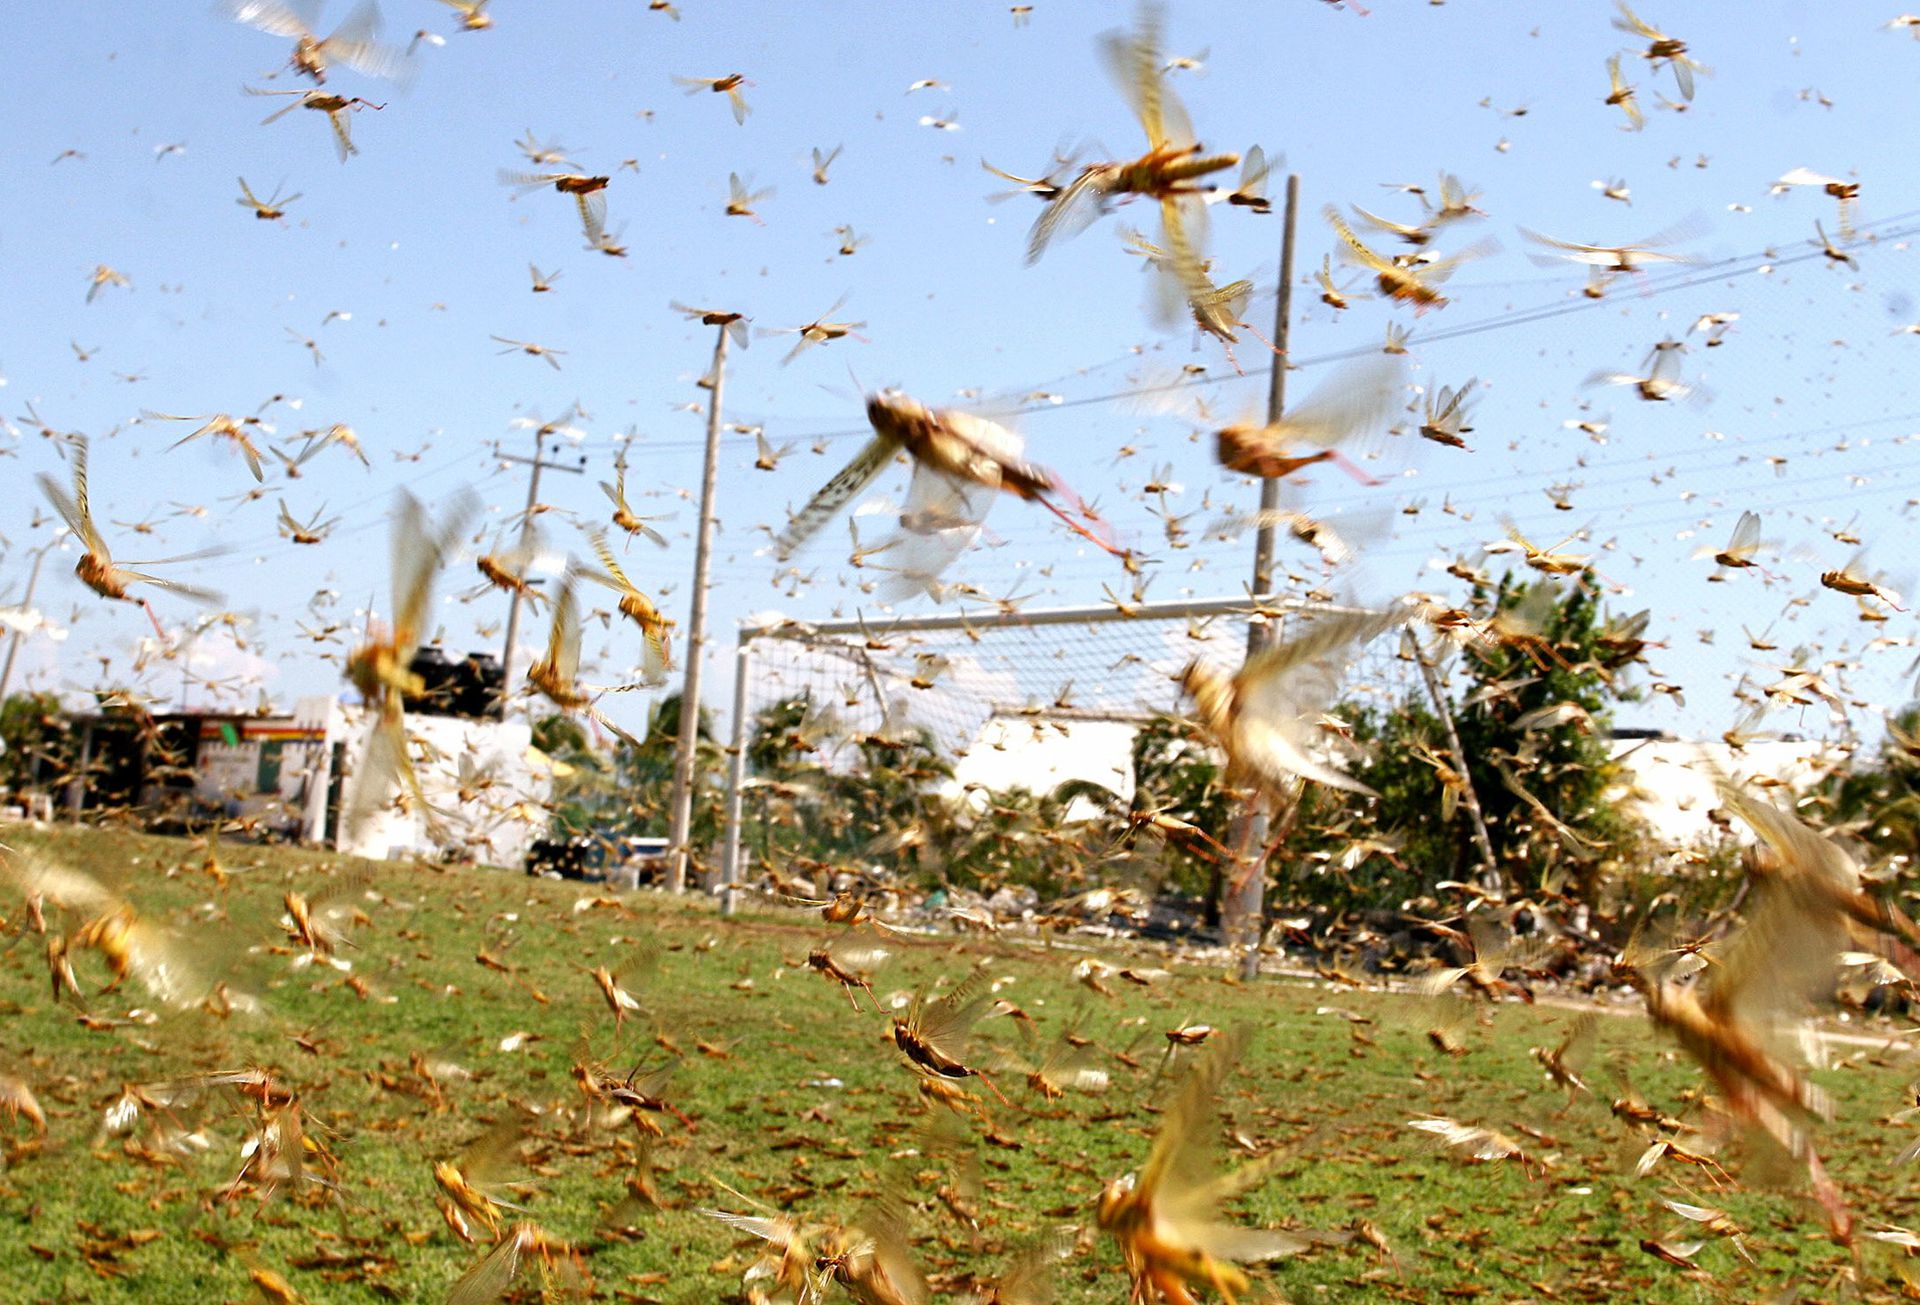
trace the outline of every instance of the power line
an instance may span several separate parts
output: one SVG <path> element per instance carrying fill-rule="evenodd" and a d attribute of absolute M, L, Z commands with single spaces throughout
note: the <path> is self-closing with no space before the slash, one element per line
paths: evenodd
<path fill-rule="evenodd" d="M 1820 248 L 1781 257 L 1772 245 L 1751 253 L 1734 256 L 1699 268 L 1676 269 L 1672 274 L 1651 274 L 1640 284 L 1639 299 L 1667 294 L 1774 269 L 1816 261 L 1826 256 Z M 1596 310 L 1619 302 L 1579 295 L 1423 333 L 1417 342 L 1423 347 Z M 1263 372 L 1244 376 L 1206 375 L 1182 377 L 1164 384 L 1119 389 L 1016 408 L 1017 415 L 1033 415 L 1098 405 L 1151 395 L 1261 379 Z M 1292 359 L 1291 370 L 1304 370 L 1379 353 L 1379 345 L 1366 345 Z M 1920 210 L 1913 210 L 1872 223 L 1877 241 L 1893 241 L 1920 235 L 1920 225 L 1886 230 L 1895 224 L 1920 218 Z M 790 432 L 784 437 L 799 441 L 837 440 L 870 437 L 871 428 L 863 426 L 812 432 Z M 1025 388 L 1029 394 L 1080 375 L 1139 360 L 1139 355 L 1132 353 Z M 633 452 L 664 452 L 702 447 L 701 440 L 669 440 L 627 445 Z M 609 447 L 623 442 L 609 438 Z"/>
<path fill-rule="evenodd" d="M 1771 246 L 1702 267 L 1649 277 L 1641 284 L 1640 299 L 1672 293 L 1772 269 L 1794 266 L 1826 257 L 1821 248 L 1779 257 Z M 1426 333 L 1419 339 L 1422 347 L 1543 322 L 1605 306 L 1608 301 L 1583 296 L 1525 308 Z M 1180 378 L 1163 385 L 1131 387 L 1017 408 L 1019 415 L 1033 415 L 1257 379 L 1253 376 L 1200 375 Z M 583 441 L 579 448 L 623 448 L 628 456 L 680 451 L 703 447 L 705 440 L 638 441 L 611 438 Z M 1900 228 L 1897 224 L 1920 218 L 1920 210 L 1911 210 L 1870 224 L 1876 241 L 1893 241 L 1920 234 L 1920 225 Z M 1373 355 L 1379 347 L 1371 344 L 1302 357 L 1290 364 L 1295 371 Z M 1827 433 L 1882 422 L 1920 418 L 1918 412 L 1769 436 L 1741 447 L 1758 447 L 1810 434 Z M 790 439 L 817 443 L 871 437 L 869 426 L 791 434 Z M 1139 359 L 1131 353 L 1028 387 L 1028 393 L 1044 390 L 1048 385 Z M 477 450 L 456 452 L 448 461 L 400 482 L 409 488 L 453 469 Z M 385 524 L 385 515 L 335 531 L 331 537 L 351 538 Z M 238 554 L 273 543 L 278 534 L 259 536 L 234 546 Z M 1423 486 L 1417 492 L 1447 492 L 1447 483 Z M 229 563 L 212 563 L 210 570 L 251 560 L 237 556 Z M 1463 489 L 1477 482 L 1458 482 Z M 1684 450 L 1667 457 L 1688 456 Z"/>

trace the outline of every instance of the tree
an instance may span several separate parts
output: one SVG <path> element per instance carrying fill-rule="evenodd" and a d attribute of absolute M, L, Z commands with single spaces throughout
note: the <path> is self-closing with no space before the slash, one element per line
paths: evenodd
<path fill-rule="evenodd" d="M 1640 647 L 1619 637 L 1620 624 L 1604 622 L 1596 596 L 1588 585 L 1508 578 L 1476 589 L 1472 600 L 1490 637 L 1469 641 L 1462 652 L 1457 700 L 1451 706 L 1466 762 L 1464 777 L 1479 798 L 1497 865 L 1517 892 L 1565 892 L 1598 905 L 1637 845 L 1637 827 L 1604 796 L 1618 774 L 1609 749 L 1611 707 L 1636 696 L 1620 682 Z M 1428 891 L 1439 881 L 1466 879 L 1480 860 L 1460 794 L 1462 779 L 1437 717 L 1416 692 L 1391 711 L 1349 710 L 1358 740 L 1368 745 L 1370 758 L 1355 774 L 1382 795 L 1368 816 L 1374 831 L 1399 841 L 1405 869 L 1386 878 L 1394 890 Z"/>
<path fill-rule="evenodd" d="M 64 779 L 73 761 L 73 750 L 66 717 L 56 694 L 48 692 L 9 695 L 0 709 L 0 787 L 13 794 L 29 788 L 50 786 Z"/>
<path fill-rule="evenodd" d="M 1229 844 L 1236 799 L 1225 785 L 1223 759 L 1193 731 L 1188 723 L 1173 717 L 1158 717 L 1136 731 L 1130 750 L 1134 788 L 1132 808 L 1135 813 L 1159 812 L 1196 826 L 1223 847 Z M 1220 896 L 1230 867 L 1201 846 L 1170 844 L 1166 850 L 1167 882 L 1180 891 L 1206 898 L 1208 924 L 1218 923 Z"/>
<path fill-rule="evenodd" d="M 624 810 L 625 833 L 664 838 L 670 829 L 672 780 L 680 730 L 681 696 L 673 693 L 658 700 L 650 710 L 647 730 L 638 747 L 622 744 L 615 753 L 614 790 Z M 718 839 L 724 820 L 725 753 L 715 739 L 711 710 L 703 707 L 698 720 L 692 786 L 692 819 L 689 834 L 691 846 L 709 846 Z"/>
<path fill-rule="evenodd" d="M 1920 704 L 1910 704 L 1887 722 L 1888 733 L 1876 752 L 1864 760 L 1857 756 L 1849 769 L 1828 779 L 1823 788 L 1832 808 L 1832 823 L 1858 827 L 1859 835 L 1881 858 L 1900 858 L 1910 867 L 1920 856 L 1920 735 Z"/>
<path fill-rule="evenodd" d="M 607 762 L 593 749 L 586 731 L 579 723 L 566 715 L 553 713 L 532 723 L 532 744 L 563 768 L 556 775 L 551 797 L 552 835 L 564 838 L 591 834 L 605 829 L 613 778 Z"/>
<path fill-rule="evenodd" d="M 816 708 L 810 689 L 765 705 L 756 715 L 746 748 L 745 766 L 749 786 L 743 797 L 743 810 L 760 836 L 753 847 L 747 830 L 742 830 L 743 850 L 757 853 L 764 865 L 779 865 L 795 854 L 821 855 L 822 799 L 829 778 L 822 758 L 828 741 L 837 734 L 837 722 Z"/>

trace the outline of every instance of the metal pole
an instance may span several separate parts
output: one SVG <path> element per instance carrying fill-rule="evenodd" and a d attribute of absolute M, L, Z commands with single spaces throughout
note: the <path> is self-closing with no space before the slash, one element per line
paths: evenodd
<path fill-rule="evenodd" d="M 513 664 L 523 596 L 517 587 L 511 596 L 502 657 L 501 718 L 505 719 L 507 702 L 511 699 L 513 688 Z M 520 538 L 523 546 L 528 540 L 544 462 L 542 455 L 542 437 L 536 431 L 536 444 Z"/>
<path fill-rule="evenodd" d="M 715 530 L 714 503 L 718 470 L 724 376 L 728 339 L 726 326 L 718 327 L 713 361 L 700 510 L 686 648 L 679 735 L 671 797 L 667 889 L 675 892 L 684 891 L 690 859 L 692 792 L 698 737 L 701 678 L 712 543 Z"/>
<path fill-rule="evenodd" d="M 1239 977 L 1246 981 L 1258 977 L 1259 946 L 1265 901 L 1265 867 L 1257 863 L 1265 848 L 1269 819 L 1263 797 L 1238 813 L 1232 835 L 1237 883 L 1230 882 L 1223 908 L 1223 923 L 1228 944 L 1241 946 Z M 1273 338 L 1275 356 L 1269 371 L 1268 423 L 1278 423 L 1284 414 L 1290 333 L 1295 238 L 1299 196 L 1299 176 L 1291 173 L 1287 180 Z M 1280 481 L 1263 477 L 1260 488 L 1261 519 L 1257 527 L 1252 592 L 1260 596 L 1271 593 L 1275 544 L 1274 510 L 1279 507 Z M 1248 629 L 1248 657 L 1254 657 L 1266 646 L 1269 622 L 1251 622 Z"/>
<path fill-rule="evenodd" d="M 1290 173 L 1287 181 L 1273 341 L 1277 352 L 1270 370 L 1268 397 L 1268 422 L 1278 422 L 1284 413 L 1289 349 L 1295 237 L 1299 194 L 1299 175 Z M 1279 506 L 1280 480 L 1263 477 L 1260 487 L 1260 509 L 1263 515 L 1256 532 L 1253 594 L 1268 594 L 1271 590 L 1276 531 L 1271 515 Z M 1249 627 L 1249 652 L 1255 652 L 1263 642 L 1262 626 L 1256 624 Z"/>
<path fill-rule="evenodd" d="M 530 540 L 541 475 L 546 468 L 577 474 L 582 474 L 585 460 L 584 455 L 576 466 L 547 462 L 543 456 L 544 434 L 536 429 L 535 455 L 529 460 L 507 455 L 504 461 L 525 463 L 531 467 L 528 495 L 518 544 L 524 549 Z M 517 639 L 523 594 L 517 587 L 511 594 L 501 666 L 502 671 L 500 707 L 501 720 L 505 720 L 506 706 L 513 694 L 513 660 Z"/>
<path fill-rule="evenodd" d="M 1444 728 L 1453 764 L 1461 777 L 1463 785 L 1462 797 L 1467 808 L 1475 842 L 1484 862 L 1483 885 L 1498 896 L 1505 897 L 1504 875 L 1499 869 L 1463 747 L 1460 741 L 1452 713 L 1440 686 L 1433 662 L 1421 648 L 1411 629 L 1403 633 L 1404 644 L 1416 661 L 1433 707 Z"/>
<path fill-rule="evenodd" d="M 726 802 L 722 879 L 725 886 L 721 907 L 723 915 L 730 916 L 736 912 L 742 865 L 742 812 L 748 730 L 747 713 L 747 691 L 749 682 L 752 640 L 751 632 L 742 630 L 737 647 Z"/>
<path fill-rule="evenodd" d="M 57 537 L 48 541 L 33 553 L 34 559 L 20 606 L 24 612 L 31 608 L 38 577 L 46 555 L 59 542 Z M 23 631 L 16 629 L 10 639 L 4 665 L 0 667 L 0 705 L 5 702 L 20 645 L 24 636 Z"/>

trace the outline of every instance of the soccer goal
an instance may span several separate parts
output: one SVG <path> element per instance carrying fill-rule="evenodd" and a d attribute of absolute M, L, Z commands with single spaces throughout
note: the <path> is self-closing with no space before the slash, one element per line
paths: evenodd
<path fill-rule="evenodd" d="M 1315 616 L 1355 609 L 1288 598 L 1242 596 L 1034 610 L 988 607 L 955 613 L 742 625 L 737 643 L 720 884 L 731 910 L 753 846 L 746 823 L 769 820 L 767 798 L 795 774 L 851 773 L 898 748 L 932 760 L 919 766 L 919 780 L 958 793 L 1051 792 L 1068 779 L 1098 783 L 1124 802 L 1132 798 L 1132 744 L 1142 724 L 1182 712 L 1177 676 L 1196 657 L 1233 670 L 1246 655 L 1250 631 L 1260 627 L 1263 639 L 1285 639 L 1289 626 Z M 1348 681 L 1382 693 L 1395 677 L 1366 664 Z"/>

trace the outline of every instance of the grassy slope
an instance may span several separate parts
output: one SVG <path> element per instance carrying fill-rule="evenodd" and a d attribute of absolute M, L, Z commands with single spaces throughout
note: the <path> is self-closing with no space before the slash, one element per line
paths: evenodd
<path fill-rule="evenodd" d="M 799 1211 L 848 1218 L 890 1172 L 927 1199 L 927 1162 L 893 1159 L 926 1120 L 913 1078 L 885 1038 L 885 1022 L 796 965 L 825 926 L 789 915 L 722 922 L 703 909 L 634 898 L 631 910 L 574 912 L 578 888 L 499 874 L 374 866 L 372 885 L 383 897 L 352 956 L 375 1001 L 269 953 L 285 887 L 314 893 L 349 863 L 310 853 L 223 847 L 224 889 L 199 870 L 202 854 L 183 842 L 93 831 L 14 831 L 7 835 L 116 882 L 149 916 L 177 927 L 200 959 L 265 997 L 265 1018 L 174 1017 L 153 1028 L 91 1033 L 50 1002 L 39 938 L 20 938 L 0 963 L 0 1067 L 26 1078 L 52 1116 L 48 1149 L 0 1172 L 0 1300 L 200 1303 L 248 1298 L 244 1263 L 216 1245 L 242 1241 L 313 1301 L 439 1300 L 476 1252 L 454 1241 L 434 1207 L 430 1163 L 453 1156 L 508 1099 L 569 1111 L 578 1100 L 569 1073 L 571 1043 L 585 1021 L 606 1050 L 614 1032 L 589 970 L 632 971 L 641 938 L 665 948 L 644 987 L 687 1051 L 672 1096 L 699 1124 L 691 1134 L 673 1124 L 653 1160 L 671 1209 L 637 1216 L 638 1235 L 615 1238 L 595 1231 L 633 1164 L 632 1132 L 579 1138 L 565 1113 L 541 1125 L 535 1218 L 584 1247 L 604 1299 L 704 1302 L 733 1298 L 746 1257 L 724 1228 L 691 1212 L 700 1203 L 730 1204 L 710 1175 Z M 1089 1032 L 1116 1046 L 1133 1036 L 1121 1020 L 1145 1017 L 1151 1055 L 1180 1020 L 1250 1024 L 1256 1039 L 1223 1104 L 1233 1128 L 1285 1154 L 1274 1177 L 1238 1204 L 1246 1221 L 1334 1228 L 1364 1215 L 1388 1236 L 1398 1265 L 1361 1246 L 1333 1248 L 1255 1271 L 1263 1289 L 1298 1299 L 1753 1300 L 1796 1279 L 1819 1294 L 1847 1254 L 1818 1238 L 1819 1219 L 1792 1193 L 1715 1192 L 1691 1169 L 1630 1175 L 1641 1144 L 1590 1097 L 1562 1116 L 1527 1048 L 1556 1039 L 1567 1012 L 1507 1005 L 1465 1036 L 1472 1053 L 1452 1060 L 1431 1051 L 1405 998 L 1276 984 L 1237 989 L 1196 971 L 1107 1001 L 1071 983 L 1072 955 L 971 942 L 907 948 L 881 975 L 881 992 L 963 975 L 977 959 L 1011 982 L 1003 993 L 1053 1028 L 1084 1002 Z M 348 1206 L 211 1202 L 238 1169 L 239 1128 L 216 1120 L 210 1154 L 190 1168 L 152 1169 L 93 1139 L 102 1108 L 122 1084 L 248 1064 L 272 1067 L 336 1133 Z M 985 1228 L 974 1234 L 929 1198 L 913 1217 L 920 1262 L 933 1275 L 992 1270 L 1002 1252 L 1063 1221 L 1088 1222 L 1100 1183 L 1138 1165 L 1155 1124 L 1142 1076 L 1119 1068 L 1114 1090 L 1049 1117 L 999 1109 L 994 1124 L 1019 1150 L 981 1143 Z M 1891 1161 L 1909 1133 L 1883 1120 L 1901 1101 L 1902 1072 L 1860 1056 L 1823 1077 L 1839 1108 L 1824 1136 L 1831 1163 L 1864 1217 L 1910 1222 L 1913 1200 Z M 1637 1244 L 1685 1227 L 1656 1204 L 1685 1185 L 1737 1215 L 1758 1265 L 1746 1267 L 1723 1240 L 1698 1255 L 1713 1280 L 1655 1261 Z M 1545 1170 L 1458 1163 L 1403 1126 L 1421 1112 L 1547 1133 Z M 1635 1020 L 1606 1019 L 1596 1060 L 1624 1059 L 1639 1092 L 1678 1112 L 1699 1080 Z M 406 1079 L 409 1052 L 451 1049 L 477 1076 L 450 1086 L 444 1113 L 376 1078 Z M 1061 1301 L 1119 1301 L 1125 1290 L 1111 1246 L 1063 1267 Z M 392 1257 L 372 1273 L 328 1277 L 287 1267 L 320 1249 Z M 118 1258 L 124 1277 L 106 1277 L 76 1249 L 81 1237 L 159 1232 Z M 1323 1003 L 1377 1017 L 1369 1049 Z M 1876 1246 L 1865 1256 L 1868 1284 L 1886 1290 L 1892 1254 Z M 543 1035 L 524 1052 L 500 1053 L 499 1039 L 521 1029 Z M 1763 1168 L 1736 1148 L 1725 1158 L 1756 1187 Z M 519 969 L 507 977 L 474 962 L 486 946 Z M 95 1000 L 97 1014 L 122 1014 L 139 994 Z M 290 1032 L 322 1040 L 318 1059 L 293 1044 Z M 727 1045 L 726 1060 L 695 1052 L 700 1038 Z M 101 982 L 97 959 L 82 958 L 82 983 Z M 984 1029 L 1011 1041 L 1011 1025 L 996 1018 Z"/>

